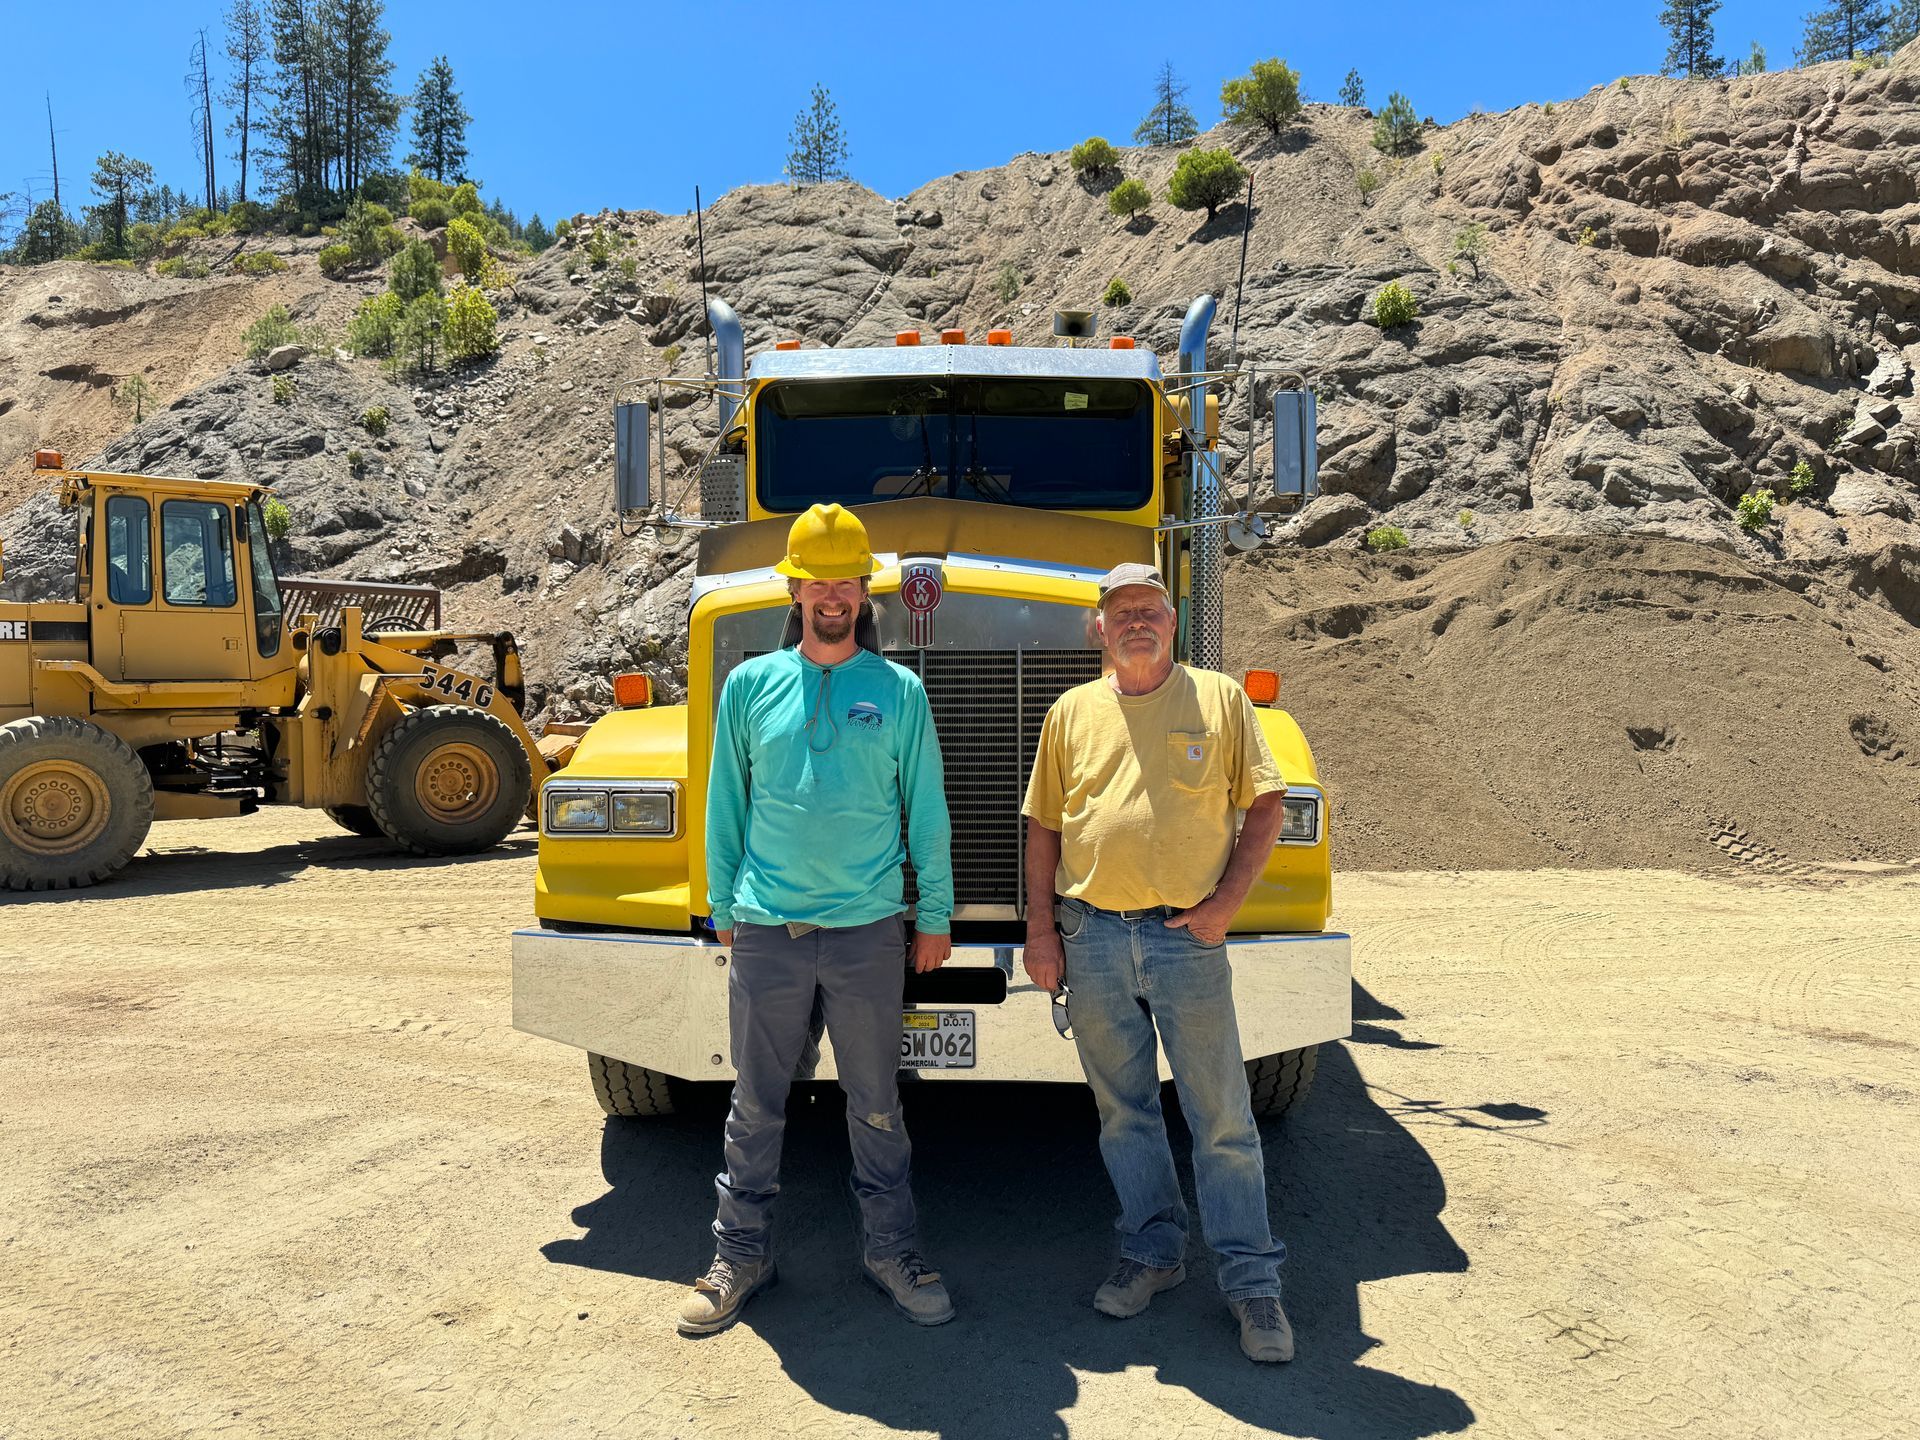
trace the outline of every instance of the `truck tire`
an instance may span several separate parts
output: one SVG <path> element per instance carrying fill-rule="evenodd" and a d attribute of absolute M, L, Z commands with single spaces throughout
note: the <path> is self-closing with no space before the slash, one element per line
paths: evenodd
<path fill-rule="evenodd" d="M 325 807 L 326 816 L 343 829 L 353 834 L 369 838 L 384 838 L 384 833 L 373 817 L 369 807 L 358 805 Z"/>
<path fill-rule="evenodd" d="M 1311 1088 L 1316 1071 L 1318 1045 L 1313 1046 L 1246 1061 L 1252 1112 L 1256 1118 L 1278 1118 L 1295 1110 L 1303 1103 Z"/>
<path fill-rule="evenodd" d="M 605 1114 L 611 1117 L 636 1118 L 665 1116 L 675 1113 L 677 1082 L 662 1073 L 612 1058 L 588 1052 L 589 1072 L 595 1096 Z"/>
<path fill-rule="evenodd" d="M 0 886 L 13 890 L 79 888 L 110 877 L 132 858 L 148 834 L 153 819 L 154 795 L 151 776 L 137 754 L 119 737 L 89 721 L 67 716 L 26 717 L 0 726 Z"/>
<path fill-rule="evenodd" d="M 496 845 L 519 824 L 528 806 L 531 787 L 531 761 L 516 736 L 501 720 L 485 712 L 460 706 L 431 706 L 409 712 L 378 741 L 368 768 L 367 808 L 382 833 L 404 848 L 421 856 L 474 853 Z"/>

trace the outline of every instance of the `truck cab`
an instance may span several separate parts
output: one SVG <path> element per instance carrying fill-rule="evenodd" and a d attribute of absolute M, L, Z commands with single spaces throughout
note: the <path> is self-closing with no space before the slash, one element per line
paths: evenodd
<path fill-rule="evenodd" d="M 1025 912 L 1021 803 L 1045 713 L 1059 694 L 1104 673 L 1094 620 L 1099 576 L 1127 560 L 1158 564 L 1178 599 L 1180 660 L 1218 666 L 1221 612 L 1216 403 L 1209 401 L 1203 349 L 1210 297 L 1190 313 L 1175 375 L 1124 336 L 1105 347 L 1068 347 L 1016 347 L 1003 330 L 974 345 L 956 331 L 929 345 L 909 331 L 892 347 L 769 350 L 747 364 L 736 317 L 714 302 L 722 423 L 702 468 L 697 569 L 688 616 L 686 704 L 629 704 L 596 721 L 542 792 L 534 925 L 513 937 L 515 1026 L 586 1050 L 596 1094 L 609 1114 L 662 1114 L 703 1084 L 728 1082 L 726 970 L 731 958 L 709 925 L 704 858 L 704 804 L 716 701 L 728 673 L 745 660 L 792 642 L 786 581 L 774 571 L 795 514 L 834 501 L 859 515 L 882 567 L 871 583 L 873 642 L 924 682 L 941 742 L 953 832 L 953 958 L 937 973 L 908 976 L 901 1058 L 930 1078 L 1081 1082 L 1073 1045 L 1061 1041 L 1019 963 Z M 1244 1049 L 1274 1109 L 1296 1102 L 1311 1074 L 1311 1046 L 1348 1033 L 1348 937 L 1325 932 L 1330 906 L 1327 794 L 1300 726 L 1269 702 L 1258 713 L 1289 790 L 1286 827 L 1232 934 Z M 650 406 L 619 415 L 623 510 L 649 488 Z M 615 693 L 637 699 L 651 687 L 624 676 Z M 964 1055 L 929 1036 L 965 1033 Z M 1252 692 L 1271 703 L 1275 686 L 1263 675 Z M 830 1045 L 813 1074 L 833 1075 Z"/>

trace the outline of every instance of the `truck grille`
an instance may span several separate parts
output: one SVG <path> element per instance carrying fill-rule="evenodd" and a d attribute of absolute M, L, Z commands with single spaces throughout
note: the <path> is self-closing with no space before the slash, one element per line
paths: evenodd
<path fill-rule="evenodd" d="M 1098 650 L 1016 651 L 909 650 L 889 652 L 888 658 L 918 673 L 925 686 L 941 743 L 951 822 L 956 908 L 959 918 L 1016 918 L 1023 909 L 1024 820 L 1019 814 L 1045 714 L 1063 691 L 1101 675 L 1102 657 Z M 909 864 L 908 899 L 916 895 Z"/>

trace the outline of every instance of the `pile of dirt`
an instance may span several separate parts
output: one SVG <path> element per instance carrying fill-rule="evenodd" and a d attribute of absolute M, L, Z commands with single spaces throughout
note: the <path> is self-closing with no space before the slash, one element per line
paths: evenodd
<path fill-rule="evenodd" d="M 1515 540 L 1448 557 L 1266 551 L 1232 562 L 1229 571 L 1229 667 L 1272 666 L 1283 672 L 1282 704 L 1301 722 L 1334 798 L 1336 865 L 1343 869 L 1522 868 L 1545 866 L 1692 866 L 1728 858 L 1715 838 L 1744 832 L 1748 849 L 1791 862 L 1906 861 L 1920 857 L 1920 631 L 1880 606 L 1813 572 L 1768 571 L 1697 544 L 1642 538 Z"/>

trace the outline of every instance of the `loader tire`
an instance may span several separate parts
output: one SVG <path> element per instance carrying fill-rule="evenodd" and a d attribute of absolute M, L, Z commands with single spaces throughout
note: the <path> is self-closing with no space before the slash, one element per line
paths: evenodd
<path fill-rule="evenodd" d="M 151 776 L 137 754 L 118 736 L 86 720 L 64 715 L 23 718 L 0 726 L 0 886 L 13 890 L 81 888 L 112 876 L 132 858 L 146 838 L 153 819 L 154 795 Z"/>
<path fill-rule="evenodd" d="M 384 838 L 384 834 L 367 806 L 350 805 L 325 807 L 326 816 L 343 829 L 353 834 L 369 838 Z"/>
<path fill-rule="evenodd" d="M 495 846 L 518 825 L 528 807 L 532 765 L 518 738 L 500 719 L 481 711 L 459 706 L 431 706 L 412 711 L 397 722 L 377 744 L 367 770 L 367 808 L 383 834 L 407 850 L 420 855 L 445 855 L 477 852 Z"/>
<path fill-rule="evenodd" d="M 1303 1103 L 1311 1088 L 1316 1071 L 1318 1045 L 1314 1045 L 1274 1055 L 1246 1061 L 1252 1112 L 1256 1118 L 1278 1118 L 1295 1110 Z"/>
<path fill-rule="evenodd" d="M 611 1117 L 634 1118 L 667 1116 L 675 1113 L 678 1083 L 660 1072 L 588 1052 L 589 1072 L 595 1096 L 604 1113 Z"/>

